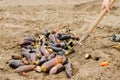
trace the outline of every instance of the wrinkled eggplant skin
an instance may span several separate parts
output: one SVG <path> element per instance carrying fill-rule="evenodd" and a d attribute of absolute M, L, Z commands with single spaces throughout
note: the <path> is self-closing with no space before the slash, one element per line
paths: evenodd
<path fill-rule="evenodd" d="M 34 70 L 34 68 L 37 66 L 33 65 L 23 65 L 25 66 L 21 66 L 15 69 L 14 72 L 18 73 L 22 72 L 26 72 Z"/>
<path fill-rule="evenodd" d="M 73 71 L 72 64 L 71 63 L 67 63 L 65 66 L 65 72 L 68 78 L 71 78 L 73 75 Z"/>

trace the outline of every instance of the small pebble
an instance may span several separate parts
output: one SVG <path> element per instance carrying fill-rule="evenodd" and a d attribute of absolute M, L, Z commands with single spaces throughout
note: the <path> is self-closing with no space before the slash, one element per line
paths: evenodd
<path fill-rule="evenodd" d="M 89 54 L 85 54 L 84 58 L 86 59 L 90 59 L 91 57 L 91 55 Z"/>

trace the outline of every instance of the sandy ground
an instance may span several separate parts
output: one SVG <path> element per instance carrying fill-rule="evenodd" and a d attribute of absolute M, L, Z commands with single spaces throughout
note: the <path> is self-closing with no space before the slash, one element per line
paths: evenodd
<path fill-rule="evenodd" d="M 103 0 L 0 0 L 0 80 L 120 80 L 120 52 L 115 49 L 111 47 L 114 45 L 119 43 L 113 42 L 110 39 L 113 34 L 115 34 L 120 33 L 120 0 L 117 0 L 117 1 L 113 7 L 112 11 L 109 13 L 103 18 L 95 32 L 91 34 L 91 36 L 84 42 L 84 46 L 81 47 L 77 46 L 76 49 L 76 53 L 69 56 L 70 60 L 73 64 L 74 70 L 74 76 L 70 79 L 67 78 L 64 71 L 56 75 L 50 75 L 43 73 L 29 72 L 30 76 L 26 78 L 17 74 L 12 72 L 12 71 L 7 64 L 4 64 L 10 59 L 12 54 L 18 54 L 20 53 L 20 49 L 16 46 L 18 43 L 22 38 L 24 33 L 29 32 L 27 33 L 33 34 L 36 32 L 42 32 L 46 27 L 50 29 L 55 29 L 53 28 L 59 29 L 65 26 L 70 25 L 70 28 L 74 34 L 75 32 L 77 36 L 81 37 L 83 32 L 87 29 L 99 14 L 102 1 Z M 101 55 L 102 57 L 99 61 L 95 61 L 92 59 L 86 60 L 84 59 L 84 55 L 85 53 L 89 53 L 93 56 L 97 55 Z M 100 63 L 104 61 L 109 61 L 110 65 L 106 67 L 102 67 L 101 68 Z"/>

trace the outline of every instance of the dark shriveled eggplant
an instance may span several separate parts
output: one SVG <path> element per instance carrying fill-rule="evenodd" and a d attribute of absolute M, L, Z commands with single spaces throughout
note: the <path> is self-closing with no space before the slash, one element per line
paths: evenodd
<path fill-rule="evenodd" d="M 23 61 L 19 60 L 11 60 L 9 64 L 10 67 L 15 69 L 16 68 L 20 67 L 18 66 L 23 66 L 25 64 L 21 62 Z"/>
<path fill-rule="evenodd" d="M 53 51 L 58 52 L 58 51 L 62 51 L 63 49 L 59 47 L 50 46 L 52 50 L 53 48 Z"/>
<path fill-rule="evenodd" d="M 68 78 L 71 78 L 73 75 L 73 71 L 72 64 L 71 63 L 67 63 L 65 66 L 65 72 Z"/>
<path fill-rule="evenodd" d="M 66 35 L 62 34 L 59 38 L 61 40 L 66 40 L 71 38 L 71 35 Z"/>

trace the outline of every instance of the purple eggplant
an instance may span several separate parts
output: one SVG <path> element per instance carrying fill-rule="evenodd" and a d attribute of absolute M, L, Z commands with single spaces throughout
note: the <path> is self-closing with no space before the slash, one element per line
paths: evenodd
<path fill-rule="evenodd" d="M 53 48 L 53 51 L 58 52 L 58 51 L 62 51 L 63 49 L 59 47 L 50 46 L 52 50 Z"/>
<path fill-rule="evenodd" d="M 66 62 L 66 57 L 64 56 L 59 56 L 57 55 L 56 57 L 46 62 L 41 65 L 41 71 L 46 72 L 48 72 L 51 68 L 59 63 L 64 64 L 65 60 Z"/>
<path fill-rule="evenodd" d="M 16 68 L 20 67 L 18 66 L 23 66 L 25 64 L 21 62 L 23 61 L 19 60 L 11 60 L 9 64 L 10 67 L 15 69 Z"/>
<path fill-rule="evenodd" d="M 71 78 L 73 75 L 73 71 L 72 64 L 71 63 L 67 63 L 65 66 L 65 72 L 68 78 Z"/>
<path fill-rule="evenodd" d="M 58 64 L 54 66 L 54 68 L 53 66 L 49 72 L 50 76 L 52 74 L 56 74 L 64 70 L 64 66 L 62 64 Z"/>
<path fill-rule="evenodd" d="M 58 47 L 62 47 L 66 46 L 66 43 L 64 42 L 60 42 L 62 43 L 55 43 L 57 44 L 51 43 L 50 44 L 51 46 Z"/>
<path fill-rule="evenodd" d="M 14 72 L 18 73 L 31 71 L 35 69 L 34 68 L 37 66 L 33 65 L 23 65 L 25 66 L 21 66 L 15 69 Z"/>
<path fill-rule="evenodd" d="M 64 34 L 60 36 L 59 39 L 62 40 L 66 40 L 71 38 L 71 35 L 64 35 Z"/>

